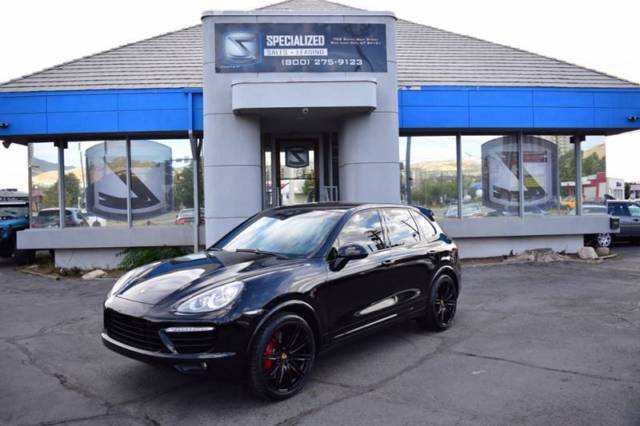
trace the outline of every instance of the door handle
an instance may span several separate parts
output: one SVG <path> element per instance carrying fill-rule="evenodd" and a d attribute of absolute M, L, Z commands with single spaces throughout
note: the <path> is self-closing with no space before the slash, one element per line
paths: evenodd
<path fill-rule="evenodd" d="M 381 262 L 382 267 L 383 266 L 390 266 L 394 264 L 395 262 L 394 260 L 390 259 L 386 259 Z"/>

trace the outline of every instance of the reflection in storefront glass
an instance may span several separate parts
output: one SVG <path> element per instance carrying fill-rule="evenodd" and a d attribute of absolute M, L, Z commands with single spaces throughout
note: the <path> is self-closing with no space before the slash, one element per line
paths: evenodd
<path fill-rule="evenodd" d="M 412 205 L 417 205 L 429 208 L 439 217 L 457 217 L 457 181 L 456 140 L 455 136 L 421 136 L 411 138 L 410 144 L 405 136 L 400 138 L 401 182 L 401 194 L 404 202 L 409 202 L 408 196 L 406 174 L 408 169 L 410 174 L 410 200 Z M 407 153 L 407 148 L 410 148 L 409 156 L 410 168 L 406 167 Z"/>
<path fill-rule="evenodd" d="M 58 164 L 58 148 L 52 143 L 31 143 L 30 171 L 31 177 L 30 181 L 31 211 L 32 218 L 31 223 L 32 228 L 54 228 L 59 226 L 58 179 L 59 179 Z"/>
<path fill-rule="evenodd" d="M 127 194 L 126 185 L 126 142 L 122 140 L 112 140 L 108 141 L 87 141 L 70 143 L 65 152 L 65 166 L 68 170 L 67 174 L 73 176 L 72 185 L 65 187 L 67 207 L 79 209 L 85 217 L 88 226 L 94 228 L 120 226 L 127 226 L 126 199 Z"/>
<path fill-rule="evenodd" d="M 463 198 L 462 217 L 466 218 L 514 216 L 519 214 L 519 179 L 517 138 L 513 136 L 462 136 L 462 156 Z"/>
<path fill-rule="evenodd" d="M 166 225 L 175 224 L 181 225 L 194 223 L 195 218 L 193 196 L 193 168 L 191 150 L 189 141 L 185 139 L 178 140 L 131 140 L 131 197 L 133 221 L 134 226 Z M 199 216 L 201 222 L 204 213 L 202 208 Z"/>
<path fill-rule="evenodd" d="M 566 215 L 575 214 L 575 162 L 574 151 L 570 136 L 562 135 L 541 135 L 539 136 L 525 136 L 524 143 L 524 157 L 525 215 Z"/>
<path fill-rule="evenodd" d="M 624 182 L 622 179 L 608 178 L 606 167 L 606 159 L 605 138 L 601 136 L 589 136 L 581 143 L 582 155 L 582 183 L 583 205 L 603 204 L 607 197 L 611 197 L 620 199 L 624 199 Z"/>

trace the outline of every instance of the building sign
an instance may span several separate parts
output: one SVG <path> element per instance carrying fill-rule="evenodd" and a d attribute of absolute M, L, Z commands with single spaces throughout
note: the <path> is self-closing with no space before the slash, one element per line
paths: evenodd
<path fill-rule="evenodd" d="M 307 148 L 303 147 L 290 147 L 285 150 L 285 163 L 287 167 L 294 168 L 303 168 L 309 166 L 309 152 Z"/>
<path fill-rule="evenodd" d="M 483 195 L 485 205 L 501 210 L 517 209 L 519 200 L 518 144 L 516 139 L 508 137 L 503 137 L 486 142 L 482 146 Z M 552 142 L 545 139 L 533 136 L 525 136 L 523 142 L 524 208 L 543 208 L 555 206 L 559 197 L 558 158 L 557 146 Z"/>
<path fill-rule="evenodd" d="M 334 24 L 294 23 L 268 24 L 215 24 L 215 70 L 219 73 L 265 72 L 387 72 L 386 39 L 386 26 L 382 24 Z"/>
<path fill-rule="evenodd" d="M 132 144 L 131 179 L 131 206 L 134 219 L 142 219 L 154 217 L 172 210 L 173 206 L 172 157 L 171 148 L 165 145 L 145 140 L 138 140 Z M 126 146 L 124 141 L 110 141 L 90 147 L 86 152 L 87 182 L 87 210 L 100 217 L 124 221 L 127 217 L 127 197 Z"/>

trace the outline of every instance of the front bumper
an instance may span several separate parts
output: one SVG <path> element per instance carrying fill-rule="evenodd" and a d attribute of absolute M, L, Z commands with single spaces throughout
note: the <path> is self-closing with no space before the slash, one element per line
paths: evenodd
<path fill-rule="evenodd" d="M 223 375 L 236 374 L 239 370 L 240 364 L 236 352 L 217 352 L 193 354 L 181 354 L 154 352 L 134 347 L 118 341 L 103 332 L 102 335 L 102 344 L 113 351 L 130 358 L 150 364 L 162 364 L 174 367 L 179 371 L 185 373 L 219 373 Z"/>
<path fill-rule="evenodd" d="M 162 353 L 161 352 L 149 351 L 131 346 L 113 339 L 104 332 L 101 335 L 103 344 L 108 348 L 122 355 L 141 361 L 149 363 L 156 363 L 173 365 L 188 364 L 198 364 L 204 362 L 234 358 L 238 355 L 233 352 L 218 352 L 208 353 L 186 354 Z"/>
<path fill-rule="evenodd" d="M 254 318 L 240 317 L 210 318 L 175 317 L 164 309 L 112 296 L 105 304 L 104 317 L 104 326 L 101 336 L 104 346 L 113 351 L 130 358 L 152 364 L 161 364 L 173 366 L 183 372 L 202 372 L 219 373 L 223 376 L 236 376 L 246 362 L 246 348 L 255 325 Z M 186 331 L 174 330 L 181 328 L 204 328 L 210 330 L 198 331 Z"/>

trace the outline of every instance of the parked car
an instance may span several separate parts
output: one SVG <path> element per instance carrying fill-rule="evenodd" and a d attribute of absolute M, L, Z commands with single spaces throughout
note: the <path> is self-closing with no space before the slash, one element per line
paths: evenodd
<path fill-rule="evenodd" d="M 597 234 L 588 234 L 584 236 L 585 244 L 597 247 L 610 247 L 612 240 L 612 233 L 599 233 Z M 582 207 L 582 215 L 609 215 L 608 210 L 606 205 L 602 204 L 584 204 Z M 575 214 L 575 211 L 572 212 Z"/>
<path fill-rule="evenodd" d="M 0 257 L 8 258 L 13 256 L 17 264 L 23 264 L 28 263 L 33 260 L 35 252 L 28 250 L 17 250 L 17 232 L 29 228 L 29 206 L 28 201 L 2 201 L 0 204 Z"/>
<path fill-rule="evenodd" d="M 179 211 L 179 212 L 175 220 L 175 224 L 179 225 L 190 224 L 194 222 L 194 208 L 187 208 Z M 204 209 L 200 209 L 199 220 L 200 224 L 204 223 L 203 218 L 204 220 Z"/>
<path fill-rule="evenodd" d="M 105 302 L 102 340 L 107 347 L 123 355 L 143 361 L 168 364 L 183 372 L 232 372 L 245 374 L 251 387 L 258 395 L 275 400 L 285 399 L 299 392 L 307 380 L 319 353 L 348 339 L 408 318 L 415 319 L 426 329 L 440 331 L 448 330 L 454 319 L 460 287 L 460 274 L 457 248 L 437 224 L 415 207 L 395 205 L 321 203 L 276 208 L 264 211 L 245 221 L 204 252 L 144 266 L 130 271 L 117 281 Z"/>
<path fill-rule="evenodd" d="M 640 240 L 640 201 L 634 200 L 607 200 L 607 210 L 610 215 L 618 217 L 620 221 L 620 232 L 614 235 L 614 240 L 628 240 L 636 242 Z"/>
<path fill-rule="evenodd" d="M 51 228 L 59 226 L 59 208 L 47 208 L 39 211 L 37 215 L 32 222 L 32 228 Z M 65 227 L 71 227 L 90 226 L 84 214 L 77 208 L 65 208 Z"/>

